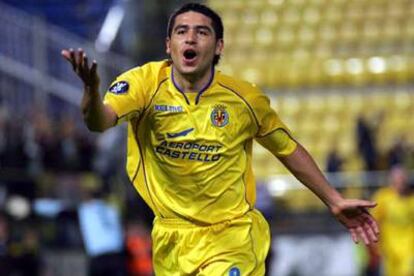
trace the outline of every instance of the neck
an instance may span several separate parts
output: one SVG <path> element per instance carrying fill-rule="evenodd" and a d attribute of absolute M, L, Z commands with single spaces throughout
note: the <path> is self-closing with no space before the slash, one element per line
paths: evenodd
<path fill-rule="evenodd" d="M 213 76 L 214 69 L 213 68 L 209 68 L 205 71 L 203 73 L 197 74 L 180 74 L 173 64 L 172 68 L 172 71 L 174 83 L 181 91 L 186 93 L 189 92 L 198 92 L 202 90 L 210 83 Z"/>

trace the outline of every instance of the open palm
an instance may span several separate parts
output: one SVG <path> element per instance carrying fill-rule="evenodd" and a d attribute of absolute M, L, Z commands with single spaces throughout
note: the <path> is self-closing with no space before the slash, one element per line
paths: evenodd
<path fill-rule="evenodd" d="M 64 58 L 71 63 L 73 69 L 86 86 L 97 88 L 99 85 L 99 77 L 97 73 L 97 64 L 95 59 L 90 67 L 89 64 L 88 58 L 82 49 L 78 49 L 78 51 L 74 51 L 73 49 L 66 50 L 64 49 L 61 53 Z"/>
<path fill-rule="evenodd" d="M 367 245 L 378 241 L 379 229 L 377 223 L 367 210 L 367 208 L 372 208 L 376 206 L 376 203 L 368 201 L 355 199 L 344 199 L 335 207 L 331 209 L 337 220 L 341 222 L 350 232 L 353 240 L 356 244 L 360 239 Z"/>

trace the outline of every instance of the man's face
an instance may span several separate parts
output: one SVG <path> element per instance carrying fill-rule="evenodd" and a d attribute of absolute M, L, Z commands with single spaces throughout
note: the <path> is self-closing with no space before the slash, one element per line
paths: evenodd
<path fill-rule="evenodd" d="M 203 14 L 191 11 L 180 14 L 177 16 L 171 33 L 171 37 L 166 39 L 166 52 L 170 55 L 176 69 L 180 73 L 184 75 L 203 75 L 211 68 L 214 56 L 220 54 L 223 48 L 223 39 L 216 40 L 216 35 L 213 28 L 211 19 Z"/>

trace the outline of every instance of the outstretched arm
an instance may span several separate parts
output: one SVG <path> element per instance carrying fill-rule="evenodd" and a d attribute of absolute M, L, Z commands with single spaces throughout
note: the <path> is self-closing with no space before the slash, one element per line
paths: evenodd
<path fill-rule="evenodd" d="M 61 53 L 66 60 L 71 63 L 73 69 L 78 76 L 82 81 L 84 85 L 84 91 L 81 104 L 81 108 L 86 126 L 92 131 L 102 132 L 107 129 L 115 125 L 117 120 L 117 116 L 110 106 L 103 104 L 99 91 L 99 84 L 100 80 L 97 71 L 97 64 L 95 59 L 90 67 L 88 59 L 82 48 L 77 51 L 70 49 L 68 50 L 64 49 Z"/>
<path fill-rule="evenodd" d="M 358 240 L 362 240 L 366 245 L 378 241 L 379 229 L 377 224 L 373 217 L 368 213 L 367 208 L 372 208 L 376 206 L 376 203 L 370 201 L 355 199 L 344 199 L 337 190 L 330 186 L 328 182 L 308 152 L 298 143 L 294 152 L 286 156 L 278 156 L 279 160 L 286 166 L 293 175 L 321 199 L 325 203 L 336 218 L 339 221 L 348 229 L 354 242 L 358 243 Z"/>

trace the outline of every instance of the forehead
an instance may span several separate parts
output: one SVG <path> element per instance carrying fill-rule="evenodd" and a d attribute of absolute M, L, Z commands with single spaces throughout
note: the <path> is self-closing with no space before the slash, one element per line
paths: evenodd
<path fill-rule="evenodd" d="M 200 26 L 201 25 L 207 26 L 213 29 L 212 22 L 212 20 L 208 17 L 203 14 L 197 12 L 191 11 L 190 11 L 180 14 L 175 18 L 175 22 L 173 27 L 175 27 L 179 25 L 190 25 L 188 26 L 196 25 Z"/>

